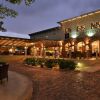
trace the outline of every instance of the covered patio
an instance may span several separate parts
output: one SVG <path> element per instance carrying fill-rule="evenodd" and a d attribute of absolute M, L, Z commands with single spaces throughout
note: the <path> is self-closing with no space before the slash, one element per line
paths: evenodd
<path fill-rule="evenodd" d="M 23 55 L 27 54 L 28 51 L 27 51 L 30 46 L 31 48 L 32 44 L 32 43 L 30 39 L 19 38 L 15 37 L 10 37 L 0 36 L 0 52 L 1 56 L 2 54 L 6 55 L 11 54 Z"/>

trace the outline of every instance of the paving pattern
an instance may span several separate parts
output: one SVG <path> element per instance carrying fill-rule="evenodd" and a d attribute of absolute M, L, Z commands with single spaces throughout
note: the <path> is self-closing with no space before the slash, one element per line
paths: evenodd
<path fill-rule="evenodd" d="M 58 71 L 47 69 L 32 67 L 34 68 L 26 66 L 20 63 L 12 62 L 14 63 L 10 63 L 10 70 L 16 71 L 24 74 L 25 75 L 29 76 L 33 81 L 33 95 L 32 100 L 100 100 L 100 71 L 93 72 L 89 73 L 90 72 L 71 71 Z"/>
<path fill-rule="evenodd" d="M 5 80 L 4 79 L 2 84 L 0 84 L 0 100 L 22 100 L 29 99 L 32 95 L 32 84 L 30 80 L 26 77 L 23 75 L 19 74 L 15 72 L 9 71 L 8 75 L 9 77 L 8 82 Z M 29 89 L 31 90 L 28 90 Z"/>

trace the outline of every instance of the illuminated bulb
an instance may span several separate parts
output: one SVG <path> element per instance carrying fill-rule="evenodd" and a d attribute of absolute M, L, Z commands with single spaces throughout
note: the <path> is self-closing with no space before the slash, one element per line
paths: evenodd
<path fill-rule="evenodd" d="M 90 37 L 91 37 L 95 34 L 95 30 L 89 29 L 91 30 L 87 30 L 86 35 Z"/>
<path fill-rule="evenodd" d="M 71 34 L 72 39 L 73 38 L 77 38 L 78 35 L 76 31 L 73 31 Z"/>

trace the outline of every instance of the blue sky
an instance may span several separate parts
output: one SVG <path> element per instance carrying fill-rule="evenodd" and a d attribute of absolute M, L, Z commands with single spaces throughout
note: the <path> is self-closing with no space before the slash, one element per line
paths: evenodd
<path fill-rule="evenodd" d="M 23 3 L 20 5 L 14 5 L 4 2 L 3 4 L 17 11 L 20 14 L 15 18 L 8 18 L 4 19 L 4 26 L 8 31 L 18 33 L 24 34 L 28 34 L 39 31 L 50 28 L 58 26 L 57 22 L 62 20 L 65 19 L 80 15 L 81 14 L 99 9 L 100 9 L 100 0 L 35 0 L 35 1 L 32 5 L 28 7 L 23 4 L 25 3 Z"/>

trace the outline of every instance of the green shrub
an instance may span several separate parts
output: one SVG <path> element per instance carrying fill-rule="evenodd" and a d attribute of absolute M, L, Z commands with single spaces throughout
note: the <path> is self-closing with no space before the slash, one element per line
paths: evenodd
<path fill-rule="evenodd" d="M 54 66 L 56 66 L 54 65 L 58 63 L 53 59 L 48 59 L 48 61 L 47 59 L 45 63 L 46 67 L 51 68 Z"/>
<path fill-rule="evenodd" d="M 36 64 L 40 65 L 42 68 L 45 64 L 46 67 L 51 68 L 55 66 L 57 64 L 59 64 L 60 69 L 67 69 L 74 70 L 76 67 L 76 63 L 75 62 L 71 60 L 57 59 L 51 59 L 37 58 L 38 59 L 34 58 L 26 58 L 24 61 L 26 64 L 36 66 L 34 65 L 38 65 Z"/>
<path fill-rule="evenodd" d="M 37 64 L 37 60 L 34 58 L 26 58 L 24 61 L 26 64 L 35 66 Z"/>
<path fill-rule="evenodd" d="M 37 64 L 41 66 L 42 67 L 44 67 L 44 65 L 46 61 L 46 59 L 42 58 L 38 58 L 37 60 Z"/>
<path fill-rule="evenodd" d="M 76 63 L 74 61 L 68 60 L 59 60 L 59 63 L 58 61 L 60 69 L 67 69 L 74 70 L 76 67 Z"/>
<path fill-rule="evenodd" d="M 41 65 L 43 62 L 44 64 L 46 59 L 42 58 L 38 58 L 37 60 L 37 64 L 40 65 Z"/>

